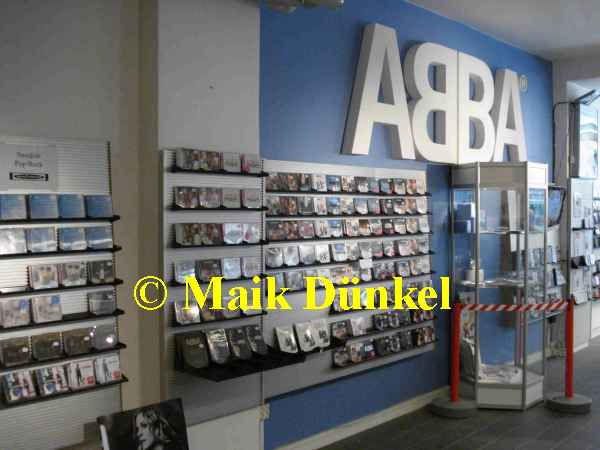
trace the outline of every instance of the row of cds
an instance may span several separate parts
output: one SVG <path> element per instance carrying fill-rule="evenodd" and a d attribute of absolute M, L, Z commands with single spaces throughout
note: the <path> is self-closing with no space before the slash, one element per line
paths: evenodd
<path fill-rule="evenodd" d="M 286 353 L 311 352 L 317 349 L 325 349 L 331 345 L 331 337 L 328 325 L 326 319 L 318 319 L 316 320 L 308 321 L 285 326 L 277 326 L 274 330 L 276 339 L 280 350 Z"/>
<path fill-rule="evenodd" d="M 114 269 L 114 265 L 112 260 L 102 260 L 100 261 L 89 261 L 71 262 L 59 264 L 42 264 L 29 266 L 29 281 L 31 289 L 36 290 L 78 286 L 106 284 L 115 282 Z"/>
<path fill-rule="evenodd" d="M 300 291 L 307 288 L 307 277 L 324 277 L 328 279 L 335 285 L 341 286 L 347 284 L 347 280 L 354 277 L 359 278 L 362 282 L 379 281 L 387 281 L 392 280 L 394 276 L 405 277 L 425 275 L 431 274 L 430 262 L 430 258 L 428 257 L 417 257 L 408 261 L 384 262 L 373 262 L 369 261 L 368 264 L 360 263 L 345 264 L 329 268 L 294 270 L 283 272 L 278 272 L 267 275 L 274 277 L 278 287 L 285 287 L 292 291 Z"/>
<path fill-rule="evenodd" d="M 180 223 L 174 224 L 175 232 L 175 241 L 178 246 L 205 246 L 228 245 L 253 244 L 261 243 L 260 225 L 256 223 Z"/>
<path fill-rule="evenodd" d="M 308 239 L 321 239 L 351 237 L 360 237 L 430 233 L 429 221 L 427 216 L 410 218 L 380 219 L 360 219 L 354 218 L 339 220 L 320 220 L 310 221 L 306 220 L 294 221 L 268 221 L 266 229 L 268 241 L 278 241 Z"/>
<path fill-rule="evenodd" d="M 266 192 L 278 192 L 282 191 L 293 192 L 335 192 L 358 193 L 370 193 L 388 195 L 426 195 L 424 180 L 395 178 L 383 178 L 335 175 L 296 173 L 279 173 L 273 172 L 268 175 L 266 182 Z"/>
<path fill-rule="evenodd" d="M 95 195 L 63 194 L 31 194 L 27 195 L 17 194 L 1 194 L 0 199 L 0 221 L 35 219 L 58 219 L 99 218 L 97 219 L 109 218 L 113 217 L 112 201 L 110 195 Z"/>
<path fill-rule="evenodd" d="M 69 392 L 93 387 L 99 385 L 120 381 L 122 377 L 118 354 L 69 363 L 63 366 L 56 366 L 32 370 L 16 371 L 2 375 L 2 381 L 5 403 L 11 404 L 34 399 L 38 397 L 58 396 Z"/>
<path fill-rule="evenodd" d="M 223 309 L 213 309 L 213 298 L 207 299 L 202 308 L 195 302 L 191 301 L 187 308 L 185 301 L 174 301 L 174 314 L 175 322 L 180 325 L 186 325 L 197 324 L 203 322 L 212 322 L 220 320 L 224 320 L 237 319 L 241 317 L 249 317 L 259 315 L 263 313 L 262 306 L 258 309 L 249 309 L 242 311 L 239 307 L 231 311 L 226 307 L 231 299 L 223 298 Z"/>
<path fill-rule="evenodd" d="M 228 258 L 199 260 L 195 261 L 185 261 L 174 263 L 174 267 L 175 283 L 185 285 L 187 277 L 195 277 L 202 282 L 210 282 L 212 277 L 222 277 L 226 280 L 233 280 L 242 278 L 251 278 L 261 273 L 261 261 L 260 257 L 226 257 Z"/>
<path fill-rule="evenodd" d="M 118 342 L 114 324 L 109 324 L 60 332 L 55 332 L 25 337 L 14 338 L 0 341 L 0 361 L 4 367 L 10 367 L 43 361 L 86 354 L 96 351 L 103 351 L 115 348 Z"/>
<path fill-rule="evenodd" d="M 63 228 L 47 227 L 40 227 L 25 229 L 18 228 L 0 229 L 0 255 L 53 252 L 59 251 L 74 251 L 111 249 L 113 245 L 112 226 L 95 226 L 93 227 L 67 227 Z"/>
<path fill-rule="evenodd" d="M 263 338 L 259 325 L 248 325 L 248 326 L 225 329 L 221 328 L 203 332 L 201 331 L 176 334 L 176 349 L 178 358 L 183 361 L 184 365 L 190 368 L 198 369 L 205 368 L 212 364 L 222 365 L 241 360 L 250 360 L 256 355 L 267 355 L 269 350 Z"/>
<path fill-rule="evenodd" d="M 343 347 L 338 348 L 334 350 L 332 355 L 334 367 L 345 367 L 392 354 L 406 351 L 426 345 L 435 342 L 435 329 L 432 327 L 424 327 L 412 330 L 401 331 L 392 335 L 355 342 L 349 342 Z"/>
<path fill-rule="evenodd" d="M 265 263 L 268 268 L 293 267 L 300 265 L 328 264 L 334 262 L 357 261 L 361 259 L 375 259 L 387 257 L 392 258 L 398 256 L 404 257 L 430 254 L 429 240 L 425 238 L 409 238 L 411 239 L 385 240 L 375 240 L 358 242 L 354 241 L 326 244 L 308 244 L 290 245 L 283 247 L 268 247 L 265 251 Z"/>
<path fill-rule="evenodd" d="M 259 156 L 254 154 L 245 154 L 229 152 L 225 153 L 219 152 L 185 148 L 179 148 L 175 150 L 176 168 L 187 171 L 210 172 L 219 172 L 223 171 L 233 173 L 261 174 L 262 170 L 262 164 Z"/>
<path fill-rule="evenodd" d="M 339 341 L 345 341 L 353 337 L 357 337 L 376 332 L 381 332 L 427 321 L 434 320 L 434 315 L 432 311 L 416 310 L 402 309 L 404 310 L 395 310 L 383 313 L 374 314 L 370 316 L 360 316 L 331 323 L 331 335 Z"/>
<path fill-rule="evenodd" d="M 259 189 L 216 188 L 206 187 L 174 187 L 174 203 L 176 207 L 183 209 L 201 209 L 206 208 L 210 209 L 223 208 L 232 208 L 237 209 L 241 208 L 254 209 L 260 209 L 262 205 Z"/>
<path fill-rule="evenodd" d="M 0 323 L 3 328 L 10 328 L 30 325 L 32 322 L 38 324 L 59 321 L 63 319 L 63 315 L 61 298 L 58 294 L 51 296 L 42 296 L 22 299 L 6 300 L 0 301 Z M 89 312 L 94 315 L 108 315 L 113 313 L 116 309 L 115 295 L 113 290 L 108 290 L 104 291 L 92 292 L 87 294 Z"/>
<path fill-rule="evenodd" d="M 369 305 L 369 298 L 366 290 L 361 290 L 360 293 L 359 303 L 360 309 L 354 309 L 354 304 L 351 302 L 352 309 L 343 309 L 341 304 L 339 295 L 337 291 L 331 309 L 332 313 L 344 313 L 351 312 L 367 308 Z M 383 303 L 380 291 L 378 290 L 374 299 L 373 300 L 377 308 L 383 310 L 388 308 L 388 306 L 394 303 L 395 294 L 395 290 L 394 286 L 385 286 L 388 303 L 386 304 Z M 432 281 L 430 278 L 418 281 L 403 280 L 403 287 L 407 290 L 414 287 L 417 292 L 424 288 L 432 286 Z M 410 297 L 415 301 L 417 300 L 414 295 Z M 405 303 L 403 307 L 408 307 Z M 352 302 L 355 300 L 352 297 Z"/>
<path fill-rule="evenodd" d="M 362 215 L 414 215 L 427 213 L 427 197 L 386 199 L 355 197 L 322 197 L 300 196 L 269 196 L 267 200 L 267 216 L 273 217 L 280 216 L 326 216 L 351 215 L 355 214 Z"/>

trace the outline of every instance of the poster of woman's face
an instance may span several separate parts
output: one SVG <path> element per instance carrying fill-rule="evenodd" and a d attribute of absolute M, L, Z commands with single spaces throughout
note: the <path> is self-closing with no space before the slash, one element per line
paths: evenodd
<path fill-rule="evenodd" d="M 186 431 L 186 426 L 181 401 L 177 399 L 124 412 L 98 418 L 104 445 L 104 450 L 189 450 Z"/>

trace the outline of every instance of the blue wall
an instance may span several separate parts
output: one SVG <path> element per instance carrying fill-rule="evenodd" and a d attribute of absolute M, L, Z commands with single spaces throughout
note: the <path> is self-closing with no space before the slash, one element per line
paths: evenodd
<path fill-rule="evenodd" d="M 346 118 L 362 37 L 363 25 L 376 22 L 396 29 L 403 58 L 408 48 L 419 41 L 435 42 L 476 56 L 487 62 L 493 70 L 506 67 L 526 75 L 529 80 L 529 91 L 522 94 L 522 106 L 530 161 L 551 163 L 551 147 L 552 72 L 550 63 L 498 41 L 465 26 L 398 0 L 348 0 L 341 10 L 334 12 L 321 8 L 310 10 L 300 9 L 288 16 L 263 8 L 261 19 L 261 64 L 260 125 L 261 153 L 264 158 L 382 167 L 427 169 L 429 189 L 432 193 L 433 225 L 433 248 L 437 253 L 433 259 L 433 267 L 441 276 L 449 273 L 448 255 L 449 171 L 445 166 L 393 160 L 384 127 L 376 127 L 369 156 L 352 156 L 340 154 Z M 447 384 L 448 376 L 448 319 L 442 316 L 438 324 L 438 333 L 442 340 L 435 351 L 426 355 L 276 398 L 271 400 L 271 418 L 265 422 L 265 449 L 271 449 L 375 412 Z"/>

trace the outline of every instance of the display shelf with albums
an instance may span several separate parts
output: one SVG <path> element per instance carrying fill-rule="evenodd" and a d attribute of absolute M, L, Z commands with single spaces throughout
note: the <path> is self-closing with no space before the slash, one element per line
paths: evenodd
<path fill-rule="evenodd" d="M 323 276 L 329 278 L 335 287 L 376 287 L 393 283 L 393 276 L 402 276 L 408 284 L 419 281 L 429 282 L 434 272 L 431 268 L 431 207 L 424 174 L 380 169 L 359 170 L 350 166 L 310 164 L 290 161 L 265 161 L 265 196 L 267 211 L 264 215 L 265 230 L 263 251 L 265 260 L 265 276 L 275 276 L 277 286 L 288 288 L 287 297 L 299 309 L 307 289 L 305 276 Z M 273 335 L 272 344 L 284 352 L 307 356 L 302 372 L 312 374 L 299 381 L 295 375 L 284 381 L 278 378 L 277 371 L 266 373 L 267 397 L 342 377 L 354 372 L 349 367 L 340 373 L 332 362 L 334 352 L 340 352 L 356 340 L 379 339 L 404 329 L 365 327 L 359 335 L 350 337 L 347 342 L 334 337 L 333 327 L 351 322 L 343 314 L 352 313 L 363 325 L 372 320 L 366 309 L 336 312 L 340 300 L 337 294 L 331 309 L 298 313 L 279 312 L 266 318 Z M 361 365 L 355 355 L 356 364 L 364 371 L 376 363 L 375 359 L 365 356 L 364 361 L 374 363 Z M 433 342 L 414 351 L 415 355 L 433 349 Z M 399 352 L 388 360 L 394 362 L 404 358 Z M 356 284 L 344 284 L 345 279 L 360 278 Z M 326 288 L 318 282 L 314 292 L 322 292 Z M 291 375 L 291 370 L 283 368 L 280 377 Z M 393 326 L 401 324 L 394 312 Z M 411 330 L 416 324 L 403 325 Z"/>
<path fill-rule="evenodd" d="M 111 195 L 56 194 L 52 193 L 18 194 L 0 193 L 0 261 L 6 261 L 0 281 L 0 368 L 4 408 L 37 402 L 116 385 L 128 380 L 121 374 L 118 352 L 126 346 L 119 342 L 115 319 L 124 312 L 117 308 L 114 287 L 123 282 L 115 277 L 113 256 L 103 260 L 102 253 L 113 254 L 122 248 L 114 244 L 112 226 L 102 222 L 112 223 L 118 216 L 113 215 Z M 89 290 L 79 305 L 63 305 L 63 297 L 72 291 Z M 89 327 L 71 328 L 77 322 L 89 322 Z M 57 331 L 40 333 L 46 327 Z M 32 264 L 28 261 L 38 259 L 40 263 Z M 22 285 L 19 280 L 26 280 L 26 285 Z M 94 260 L 86 259 L 95 254 Z M 33 334 L 23 335 L 26 330 Z"/>
<path fill-rule="evenodd" d="M 548 189 L 546 164 L 524 163 L 476 163 L 454 168 L 452 172 L 452 277 L 455 300 L 465 304 L 515 304 L 544 303 L 553 300 L 548 294 L 549 277 L 548 252 Z M 462 316 L 461 333 L 461 394 L 474 400 L 482 408 L 525 409 L 543 401 L 546 364 L 545 320 L 532 320 L 531 313 L 482 313 L 465 311 Z M 546 318 L 545 310 L 539 318 Z"/>

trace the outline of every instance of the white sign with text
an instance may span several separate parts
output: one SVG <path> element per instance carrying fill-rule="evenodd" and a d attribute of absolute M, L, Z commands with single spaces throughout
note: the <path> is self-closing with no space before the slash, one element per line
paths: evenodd
<path fill-rule="evenodd" d="M 446 164 L 462 164 L 480 161 L 503 161 L 505 147 L 509 149 L 509 158 L 514 161 L 527 161 L 527 155 L 520 98 L 519 81 L 516 73 L 508 69 L 498 69 L 494 78 L 488 65 L 476 57 L 433 43 L 420 43 L 409 49 L 402 68 L 395 29 L 372 23 L 365 28 L 358 67 L 347 122 L 342 153 L 364 156 L 369 153 L 373 127 L 377 123 L 386 125 L 390 133 L 393 157 L 397 159 L 417 159 Z M 433 116 L 433 137 L 429 125 Z"/>
<path fill-rule="evenodd" d="M 0 190 L 29 190 L 36 189 L 53 191 L 57 189 L 57 151 L 55 146 L 45 145 L 30 145 L 0 142 Z"/>

